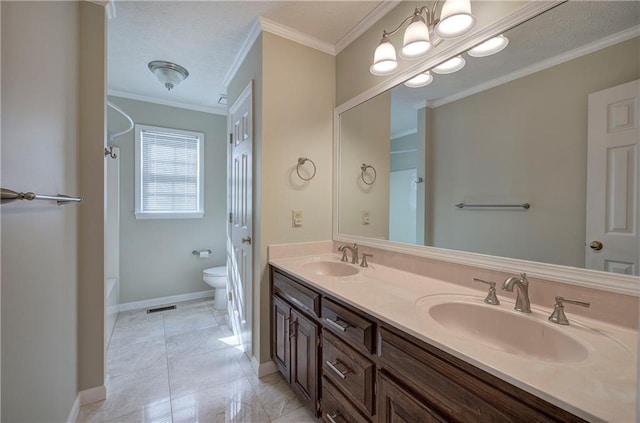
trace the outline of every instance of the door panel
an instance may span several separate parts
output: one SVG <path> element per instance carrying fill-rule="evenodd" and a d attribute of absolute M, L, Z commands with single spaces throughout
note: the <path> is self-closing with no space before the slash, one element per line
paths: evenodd
<path fill-rule="evenodd" d="M 230 180 L 229 216 L 228 231 L 229 240 L 228 244 L 229 272 L 229 312 L 232 328 L 246 354 L 250 357 L 252 353 L 252 296 L 253 292 L 252 275 L 253 262 L 252 257 L 253 236 L 252 231 L 252 145 L 253 141 L 252 100 L 252 82 L 245 89 L 229 111 L 228 123 L 230 136 L 230 162 L 229 166 Z"/>
<path fill-rule="evenodd" d="M 292 309 L 291 312 L 292 332 L 293 332 L 291 349 L 291 382 L 294 389 L 295 389 L 311 402 L 317 401 L 318 381 L 319 383 L 317 362 L 318 352 L 318 341 L 319 337 L 317 325 Z"/>
<path fill-rule="evenodd" d="M 640 134 L 639 125 L 640 79 L 632 82 L 594 93 L 589 96 L 587 199 L 585 262 L 587 268 L 637 276 L 640 275 L 640 236 L 638 232 L 639 216 L 640 187 L 638 182 L 640 178 Z"/>
<path fill-rule="evenodd" d="M 272 316 L 273 334 L 272 357 L 281 373 L 289 384 L 291 380 L 290 359 L 291 352 L 289 336 L 290 318 L 291 308 L 284 302 L 277 297 L 273 296 Z"/>

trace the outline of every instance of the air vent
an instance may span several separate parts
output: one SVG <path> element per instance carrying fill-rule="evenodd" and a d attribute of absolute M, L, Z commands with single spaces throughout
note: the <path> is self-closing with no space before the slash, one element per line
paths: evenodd
<path fill-rule="evenodd" d="M 218 104 L 224 105 L 227 105 L 227 95 L 223 94 L 221 94 L 219 95 Z"/>
<path fill-rule="evenodd" d="M 155 313 L 160 312 L 171 310 L 175 310 L 176 309 L 176 305 L 171 305 L 169 306 L 165 306 L 149 309 L 147 309 L 147 314 Z"/>

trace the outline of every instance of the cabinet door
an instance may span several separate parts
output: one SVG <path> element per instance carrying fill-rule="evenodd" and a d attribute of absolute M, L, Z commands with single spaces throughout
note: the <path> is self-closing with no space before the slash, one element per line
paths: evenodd
<path fill-rule="evenodd" d="M 292 334 L 291 343 L 291 384 L 302 396 L 308 400 L 314 410 L 318 411 L 317 401 L 318 397 L 319 372 L 317 364 L 319 348 L 319 330 L 318 325 L 304 317 L 295 310 L 291 309 Z"/>
<path fill-rule="evenodd" d="M 289 384 L 291 381 L 291 372 L 290 368 L 291 358 L 291 346 L 289 337 L 290 333 L 290 319 L 291 309 L 286 303 L 276 296 L 272 296 L 273 303 L 272 308 L 272 358 Z"/>
<path fill-rule="evenodd" d="M 377 398 L 378 416 L 378 423 L 445 423 L 447 421 L 432 410 L 423 402 L 418 400 L 395 383 L 382 372 L 378 372 L 378 394 Z"/>

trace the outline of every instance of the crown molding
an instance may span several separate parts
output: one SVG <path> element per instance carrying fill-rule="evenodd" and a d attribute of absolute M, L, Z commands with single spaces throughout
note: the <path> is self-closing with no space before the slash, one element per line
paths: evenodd
<path fill-rule="evenodd" d="M 116 14 L 116 6 L 115 1 L 117 0 L 108 0 L 105 5 L 106 14 L 108 19 L 115 19 L 117 15 Z"/>
<path fill-rule="evenodd" d="M 334 49 L 335 55 L 339 54 L 344 49 L 364 33 L 372 26 L 393 9 L 402 1 L 400 0 L 383 0 L 366 16 L 360 21 L 336 43 Z"/>
<path fill-rule="evenodd" d="M 223 86 L 228 87 L 235 76 L 246 57 L 261 33 L 262 29 L 260 24 L 260 20 L 256 17 L 249 31 L 248 35 L 233 62 L 223 81 Z"/>
<path fill-rule="evenodd" d="M 262 30 L 282 37 L 298 43 L 315 49 L 331 55 L 335 56 L 335 47 L 331 44 L 305 34 L 301 32 L 274 22 L 261 16 L 257 19 L 259 19 Z"/>
<path fill-rule="evenodd" d="M 552 67 L 611 46 L 631 39 L 640 36 L 640 25 L 639 25 L 604 38 L 595 42 L 561 54 L 530 66 L 481 84 L 450 96 L 428 102 L 427 106 L 431 108 L 435 108 L 461 99 L 495 87 L 529 75 Z"/>
<path fill-rule="evenodd" d="M 206 107 L 172 101 L 125 92 L 108 89 L 107 91 L 107 95 L 133 100 L 141 101 L 149 103 L 173 107 L 195 111 L 227 116 L 227 111 L 226 106 L 215 107 L 217 106 L 210 107 Z"/>

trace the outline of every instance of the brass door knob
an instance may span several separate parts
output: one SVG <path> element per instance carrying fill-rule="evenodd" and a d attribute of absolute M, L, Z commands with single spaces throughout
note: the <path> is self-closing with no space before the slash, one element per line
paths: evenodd
<path fill-rule="evenodd" d="M 241 239 L 241 241 L 242 243 L 251 244 L 252 239 L 250 238 L 252 237 L 245 237 Z"/>
<path fill-rule="evenodd" d="M 592 241 L 589 246 L 590 246 L 591 249 L 598 251 L 602 249 L 603 247 L 603 243 L 599 241 L 595 240 L 597 241 Z"/>

